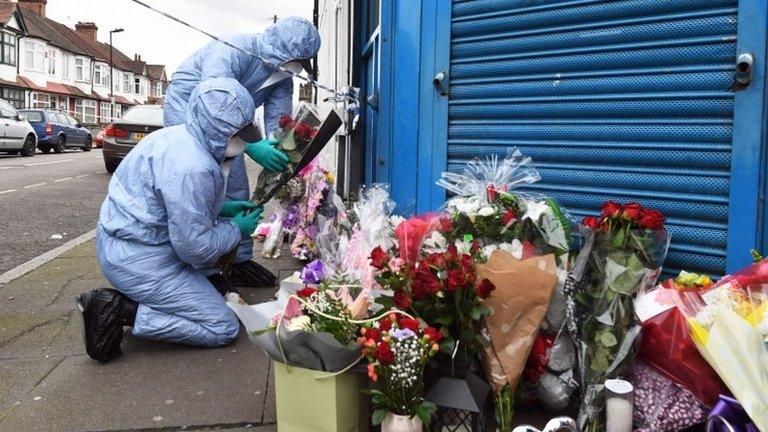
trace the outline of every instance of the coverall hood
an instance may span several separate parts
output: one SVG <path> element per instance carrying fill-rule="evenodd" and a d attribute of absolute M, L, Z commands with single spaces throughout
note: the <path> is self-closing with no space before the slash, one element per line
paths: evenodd
<path fill-rule="evenodd" d="M 255 107 L 253 100 L 247 90 L 234 79 L 230 78 L 211 78 L 200 83 L 191 94 L 188 108 L 186 126 L 189 133 L 220 163 L 224 160 L 226 149 L 231 137 L 246 125 L 254 121 Z"/>
<path fill-rule="evenodd" d="M 280 21 L 266 29 L 261 35 L 257 42 L 257 52 L 263 57 L 268 60 L 281 65 L 292 60 L 304 60 L 313 58 L 318 52 L 320 48 L 320 36 L 316 27 L 306 19 L 295 17 L 290 17 Z"/>

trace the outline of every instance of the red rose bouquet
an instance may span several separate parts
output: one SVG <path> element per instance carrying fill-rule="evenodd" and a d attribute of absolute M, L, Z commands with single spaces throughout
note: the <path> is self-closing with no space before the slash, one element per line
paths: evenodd
<path fill-rule="evenodd" d="M 373 416 L 373 425 L 381 423 L 389 413 L 403 416 L 416 417 L 427 425 L 436 408 L 434 404 L 424 400 L 424 384 L 423 375 L 427 360 L 438 352 L 442 334 L 434 328 L 422 326 L 418 320 L 401 314 L 391 313 L 376 323 L 362 328 L 358 342 L 362 349 L 362 353 L 368 363 L 368 376 L 376 384 L 376 388 L 367 392 L 371 394 L 375 409 Z"/>
<path fill-rule="evenodd" d="M 376 279 L 383 287 L 394 291 L 393 299 L 384 297 L 379 301 L 388 306 L 394 305 L 424 320 L 427 324 L 438 327 L 445 336 L 441 346 L 444 352 L 452 353 L 458 341 L 477 353 L 482 351 L 483 345 L 480 333 L 482 316 L 490 315 L 490 309 L 483 305 L 483 300 L 491 295 L 495 287 L 488 279 L 478 280 L 477 269 L 472 255 L 459 253 L 455 246 L 449 246 L 446 252 L 428 254 L 413 264 L 389 255 L 381 248 L 373 249 L 371 256 L 371 264 L 376 270 Z"/>
<path fill-rule="evenodd" d="M 637 293 L 653 288 L 660 273 L 669 242 L 669 235 L 664 226 L 664 217 L 659 211 L 647 209 L 636 203 L 624 205 L 609 201 L 604 204 L 600 216 L 584 218 L 583 224 L 588 228 L 586 242 L 578 256 L 565 287 L 568 298 L 569 328 L 577 342 L 582 402 L 579 414 L 580 430 L 599 431 L 604 423 L 602 412 L 605 404 L 603 384 L 605 380 L 625 377 L 633 363 L 641 327 L 634 310 L 634 298 Z"/>
<path fill-rule="evenodd" d="M 280 183 L 282 176 L 290 176 L 293 170 L 293 164 L 298 163 L 307 147 L 316 134 L 322 122 L 318 114 L 315 106 L 305 103 L 301 103 L 296 108 L 293 116 L 283 115 L 279 121 L 279 128 L 274 133 L 274 138 L 279 141 L 278 148 L 288 155 L 290 163 L 287 169 L 282 172 L 273 172 L 265 170 L 258 177 L 252 200 L 258 202 Z"/>

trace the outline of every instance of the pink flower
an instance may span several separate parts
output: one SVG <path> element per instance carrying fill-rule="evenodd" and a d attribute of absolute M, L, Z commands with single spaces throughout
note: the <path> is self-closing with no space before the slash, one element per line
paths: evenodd
<path fill-rule="evenodd" d="M 398 257 L 391 259 L 389 263 L 389 268 L 393 273 L 397 273 L 400 272 L 405 264 L 404 260 Z"/>

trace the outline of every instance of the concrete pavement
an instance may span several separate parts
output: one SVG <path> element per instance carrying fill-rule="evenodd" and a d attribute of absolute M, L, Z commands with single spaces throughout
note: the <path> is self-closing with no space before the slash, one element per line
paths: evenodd
<path fill-rule="evenodd" d="M 217 349 L 198 349 L 137 339 L 127 334 L 123 342 L 123 356 L 105 366 L 94 361 L 85 354 L 82 339 L 82 319 L 75 309 L 73 300 L 76 295 L 94 287 L 107 285 L 94 258 L 93 242 L 88 242 L 64 254 L 20 278 L 0 288 L 0 431 L 46 431 L 213 430 L 274 432 L 275 410 L 269 362 L 265 354 L 249 342 L 244 334 L 231 346 Z M 290 258 L 260 261 L 283 278 L 301 265 Z M 274 291 L 267 289 L 242 289 L 241 294 L 251 303 L 268 299 Z"/>

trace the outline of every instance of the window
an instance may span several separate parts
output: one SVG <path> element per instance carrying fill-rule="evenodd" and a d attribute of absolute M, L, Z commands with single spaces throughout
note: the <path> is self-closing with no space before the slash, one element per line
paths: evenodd
<path fill-rule="evenodd" d="M 55 50 L 50 50 L 48 53 L 48 74 L 52 75 L 56 75 L 57 57 L 57 51 Z"/>
<path fill-rule="evenodd" d="M 49 108 L 51 105 L 51 99 L 50 95 L 46 94 L 36 93 L 32 93 L 32 108 Z"/>
<path fill-rule="evenodd" d="M 138 95 L 142 95 L 141 90 L 142 85 L 141 80 L 140 78 L 136 77 L 134 83 L 134 93 Z"/>
<path fill-rule="evenodd" d="M 16 66 L 16 37 L 14 34 L 8 33 L 3 32 L 0 40 L 0 44 L 2 47 L 0 50 L 0 63 Z"/>
<path fill-rule="evenodd" d="M 116 119 L 121 117 L 122 115 L 122 105 L 118 104 L 117 103 L 114 107 L 114 118 Z"/>
<path fill-rule="evenodd" d="M 76 115 L 81 119 L 82 123 L 88 123 L 92 124 L 96 123 L 96 101 L 92 100 L 80 99 L 76 99 Z"/>
<path fill-rule="evenodd" d="M 62 77 L 66 79 L 70 79 L 70 73 L 72 56 L 68 54 L 63 54 L 62 59 Z"/>
<path fill-rule="evenodd" d="M 18 109 L 22 109 L 26 107 L 25 94 L 24 90 L 17 89 L 13 88 L 0 88 L 0 94 L 2 98 L 10 103 Z"/>
<path fill-rule="evenodd" d="M 25 69 L 28 70 L 40 72 L 45 72 L 44 64 L 45 62 L 45 53 L 43 44 L 27 41 L 25 44 Z"/>
<path fill-rule="evenodd" d="M 155 93 L 155 97 L 161 98 L 163 95 L 163 89 L 162 82 L 157 82 L 156 85 Z"/>
<path fill-rule="evenodd" d="M 102 85 L 108 88 L 111 84 L 111 72 L 108 67 L 104 66 L 105 67 L 102 67 L 103 71 L 102 76 Z"/>
<path fill-rule="evenodd" d="M 5 118 L 15 118 L 19 114 L 18 113 L 15 108 L 6 102 L 1 100 L 0 101 L 0 115 Z"/>
<path fill-rule="evenodd" d="M 102 69 L 101 65 L 96 64 L 98 65 L 94 65 L 94 83 L 99 84 L 101 84 L 102 77 L 102 73 L 101 69 Z"/>
<path fill-rule="evenodd" d="M 90 61 L 86 59 L 80 58 L 75 59 L 76 69 L 76 81 L 82 81 L 86 82 L 90 81 Z"/>
<path fill-rule="evenodd" d="M 130 75 L 126 73 L 123 73 L 122 78 L 123 76 L 123 86 L 122 91 L 125 93 L 130 93 L 131 91 L 131 84 Z"/>
<path fill-rule="evenodd" d="M 100 105 L 100 121 L 103 123 L 108 123 L 112 121 L 111 104 L 108 102 L 101 102 Z"/>

